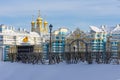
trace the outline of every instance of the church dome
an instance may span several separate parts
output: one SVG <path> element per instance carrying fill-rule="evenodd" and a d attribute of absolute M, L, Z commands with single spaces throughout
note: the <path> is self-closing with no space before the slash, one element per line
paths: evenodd
<path fill-rule="evenodd" d="M 33 22 L 32 20 L 31 24 L 35 24 L 34 20 Z"/>
<path fill-rule="evenodd" d="M 48 22 L 46 21 L 44 21 L 44 24 L 48 24 Z"/>
<path fill-rule="evenodd" d="M 42 24 L 42 21 L 37 21 L 37 24 Z"/>
<path fill-rule="evenodd" d="M 42 21 L 42 18 L 38 17 L 37 20 L 38 21 Z"/>

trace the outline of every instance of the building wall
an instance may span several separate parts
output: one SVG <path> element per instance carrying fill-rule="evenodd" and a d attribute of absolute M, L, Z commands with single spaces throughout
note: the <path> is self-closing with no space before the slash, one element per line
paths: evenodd
<path fill-rule="evenodd" d="M 112 33 L 111 36 L 112 36 L 111 41 L 111 46 L 112 44 L 111 49 L 111 50 L 113 54 L 111 55 L 116 56 L 118 55 L 119 46 L 120 38 L 120 33 Z"/>
<path fill-rule="evenodd" d="M 106 37 L 106 33 L 102 32 L 96 32 L 98 33 L 95 32 L 93 33 L 91 33 L 91 37 L 92 49 L 93 52 L 101 52 L 105 51 Z"/>
<path fill-rule="evenodd" d="M 120 25 L 116 25 L 118 26 L 106 28 L 104 27 L 100 28 L 94 27 L 92 25 L 91 31 L 90 35 L 91 33 L 92 43 L 93 47 L 92 45 L 93 51 L 98 51 L 102 50 L 100 51 L 112 52 L 112 56 L 116 57 L 120 54 L 118 52 L 120 51 L 119 47 L 120 47 L 119 43 L 120 45 Z M 105 32 L 107 33 L 104 33 Z"/>
<path fill-rule="evenodd" d="M 1 49 L 0 54 L 0 59 L 5 60 L 9 59 L 8 58 L 8 54 L 9 52 L 14 53 L 18 52 L 17 51 L 15 47 L 18 46 L 29 46 L 33 45 L 38 46 L 40 47 L 34 48 L 36 49 L 33 51 L 37 52 L 35 51 L 42 52 L 42 50 L 40 46 L 41 45 L 42 45 L 42 42 L 44 42 L 44 39 L 42 39 L 42 35 L 41 37 L 38 33 L 34 32 L 29 32 L 21 30 L 14 30 L 13 28 L 9 28 L 9 27 L 4 25 L 0 25 L 0 51 Z"/>
<path fill-rule="evenodd" d="M 68 30 L 65 28 L 60 28 L 60 29 L 53 31 L 52 36 L 51 35 L 52 39 L 51 43 L 52 41 L 51 46 L 51 51 L 54 53 L 63 53 L 65 50 L 65 41 L 66 35 Z M 48 39 L 48 42 L 44 43 L 43 48 L 44 51 L 42 52 L 48 53 L 49 51 L 50 46 L 49 45 L 50 43 Z M 47 51 L 46 52 L 46 50 L 47 50 Z"/>

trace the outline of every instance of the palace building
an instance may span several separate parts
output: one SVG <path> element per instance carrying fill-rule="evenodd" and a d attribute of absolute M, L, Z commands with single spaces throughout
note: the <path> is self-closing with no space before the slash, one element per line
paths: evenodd
<path fill-rule="evenodd" d="M 6 54 L 11 53 L 29 52 L 27 53 L 31 52 L 42 52 L 42 43 L 45 42 L 45 39 L 48 38 L 48 25 L 47 21 L 43 21 L 43 20 L 40 16 L 40 14 L 39 14 L 37 19 L 35 20 L 37 21 L 32 20 L 31 25 L 31 31 L 29 32 L 24 29 L 19 28 L 18 30 L 14 29 L 14 27 L 9 27 L 3 24 L 0 25 L 0 60 L 6 61 L 7 59 L 8 61 L 8 55 Z"/>
<path fill-rule="evenodd" d="M 118 54 L 120 51 L 120 25 L 119 24 L 114 27 L 109 27 L 103 26 L 100 28 L 94 26 L 90 26 L 90 30 L 91 29 L 89 34 L 91 35 L 92 50 L 94 52 L 105 52 L 103 53 L 108 52 L 112 52 L 112 56 L 118 56 Z"/>
<path fill-rule="evenodd" d="M 52 33 L 51 39 L 52 37 L 51 44 L 51 52 L 57 54 L 61 55 L 61 53 L 62 55 L 65 51 L 66 37 L 68 33 L 68 29 L 63 27 L 64 28 L 59 28 L 58 30 L 54 30 Z M 50 39 L 46 40 L 47 41 L 43 43 L 43 51 L 44 55 L 47 55 L 49 52 L 50 45 L 49 40 Z M 47 60 L 47 56 L 45 56 L 46 58 Z"/>
<path fill-rule="evenodd" d="M 0 25 L 0 60 L 6 61 L 7 59 L 8 61 L 8 54 L 11 53 L 21 53 L 40 52 L 44 53 L 44 57 L 48 57 L 46 56 L 50 51 L 53 53 L 60 54 L 60 55 L 65 52 L 81 52 L 79 51 L 84 52 L 86 51 L 86 43 L 90 45 L 89 51 L 93 52 L 97 52 L 100 53 L 100 52 L 104 53 L 103 55 L 107 52 L 112 52 L 114 56 L 117 56 L 119 51 L 120 54 L 120 25 L 118 25 L 114 27 L 110 27 L 102 26 L 99 28 L 95 26 L 90 26 L 90 32 L 86 33 L 78 28 L 74 31 L 69 33 L 69 30 L 66 28 L 60 28 L 57 30 L 51 32 L 51 36 L 50 33 L 48 31 L 48 23 L 47 21 L 42 19 L 39 12 L 38 16 L 36 20 L 32 19 L 31 24 L 31 31 L 27 31 L 24 29 L 19 28 L 17 31 L 14 27 L 7 26 L 3 24 Z"/>
<path fill-rule="evenodd" d="M 105 47 L 107 35 L 107 30 L 106 32 L 105 26 L 101 26 L 101 28 L 96 27 L 94 26 L 90 26 L 91 31 L 90 29 L 91 38 L 90 36 L 92 45 L 92 51 L 95 52 L 104 52 L 105 51 Z"/>

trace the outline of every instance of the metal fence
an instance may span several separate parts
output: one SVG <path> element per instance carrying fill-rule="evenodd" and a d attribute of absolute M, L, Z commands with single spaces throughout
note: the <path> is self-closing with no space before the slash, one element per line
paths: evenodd
<path fill-rule="evenodd" d="M 100 64 L 102 63 L 107 64 L 111 64 L 109 63 L 113 62 L 117 64 L 119 64 L 120 57 L 120 53 L 118 52 L 119 53 L 111 52 L 104 52 L 106 53 L 102 52 L 72 52 L 56 53 L 47 54 L 41 53 L 37 53 L 31 52 L 33 53 L 9 53 L 8 56 L 10 61 L 13 62 L 19 62 L 31 64 L 59 64 L 61 62 L 66 62 L 68 64 L 76 64 L 82 62 L 87 62 L 88 64 L 92 64 L 94 62 Z M 116 55 L 113 54 L 118 54 Z"/>

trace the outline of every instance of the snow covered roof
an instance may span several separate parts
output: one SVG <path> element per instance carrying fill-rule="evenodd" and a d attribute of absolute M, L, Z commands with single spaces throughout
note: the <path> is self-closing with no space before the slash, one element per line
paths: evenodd
<path fill-rule="evenodd" d="M 40 35 L 36 32 L 30 32 L 20 31 L 16 31 L 7 29 L 2 32 L 0 32 L 0 35 L 8 35 L 15 36 L 24 35 L 36 37 L 40 37 Z"/>
<path fill-rule="evenodd" d="M 4 31 L 0 33 L 0 35 L 17 35 L 17 33 L 15 31 L 11 30 L 4 30 Z"/>
<path fill-rule="evenodd" d="M 102 32 L 102 30 L 95 26 L 90 26 L 90 29 L 94 31 L 95 32 Z"/>
<path fill-rule="evenodd" d="M 59 32 L 59 30 L 56 30 L 52 33 L 55 35 L 57 35 Z"/>
<path fill-rule="evenodd" d="M 62 32 L 66 32 L 64 33 L 68 32 L 68 29 L 66 28 L 60 28 L 59 31 Z"/>
<path fill-rule="evenodd" d="M 99 28 L 95 26 L 90 26 L 90 29 L 95 32 L 107 32 L 106 26 L 104 25 L 102 25 L 101 28 Z"/>
<path fill-rule="evenodd" d="M 68 29 L 66 28 L 59 28 L 58 30 L 54 30 L 53 33 L 55 35 L 57 35 L 61 32 L 67 33 L 68 31 Z"/>
<path fill-rule="evenodd" d="M 119 34 L 120 32 L 120 25 L 117 25 L 111 32 L 111 33 L 115 33 Z"/>
<path fill-rule="evenodd" d="M 40 35 L 36 32 L 30 32 L 30 35 L 36 37 L 40 37 Z"/>

